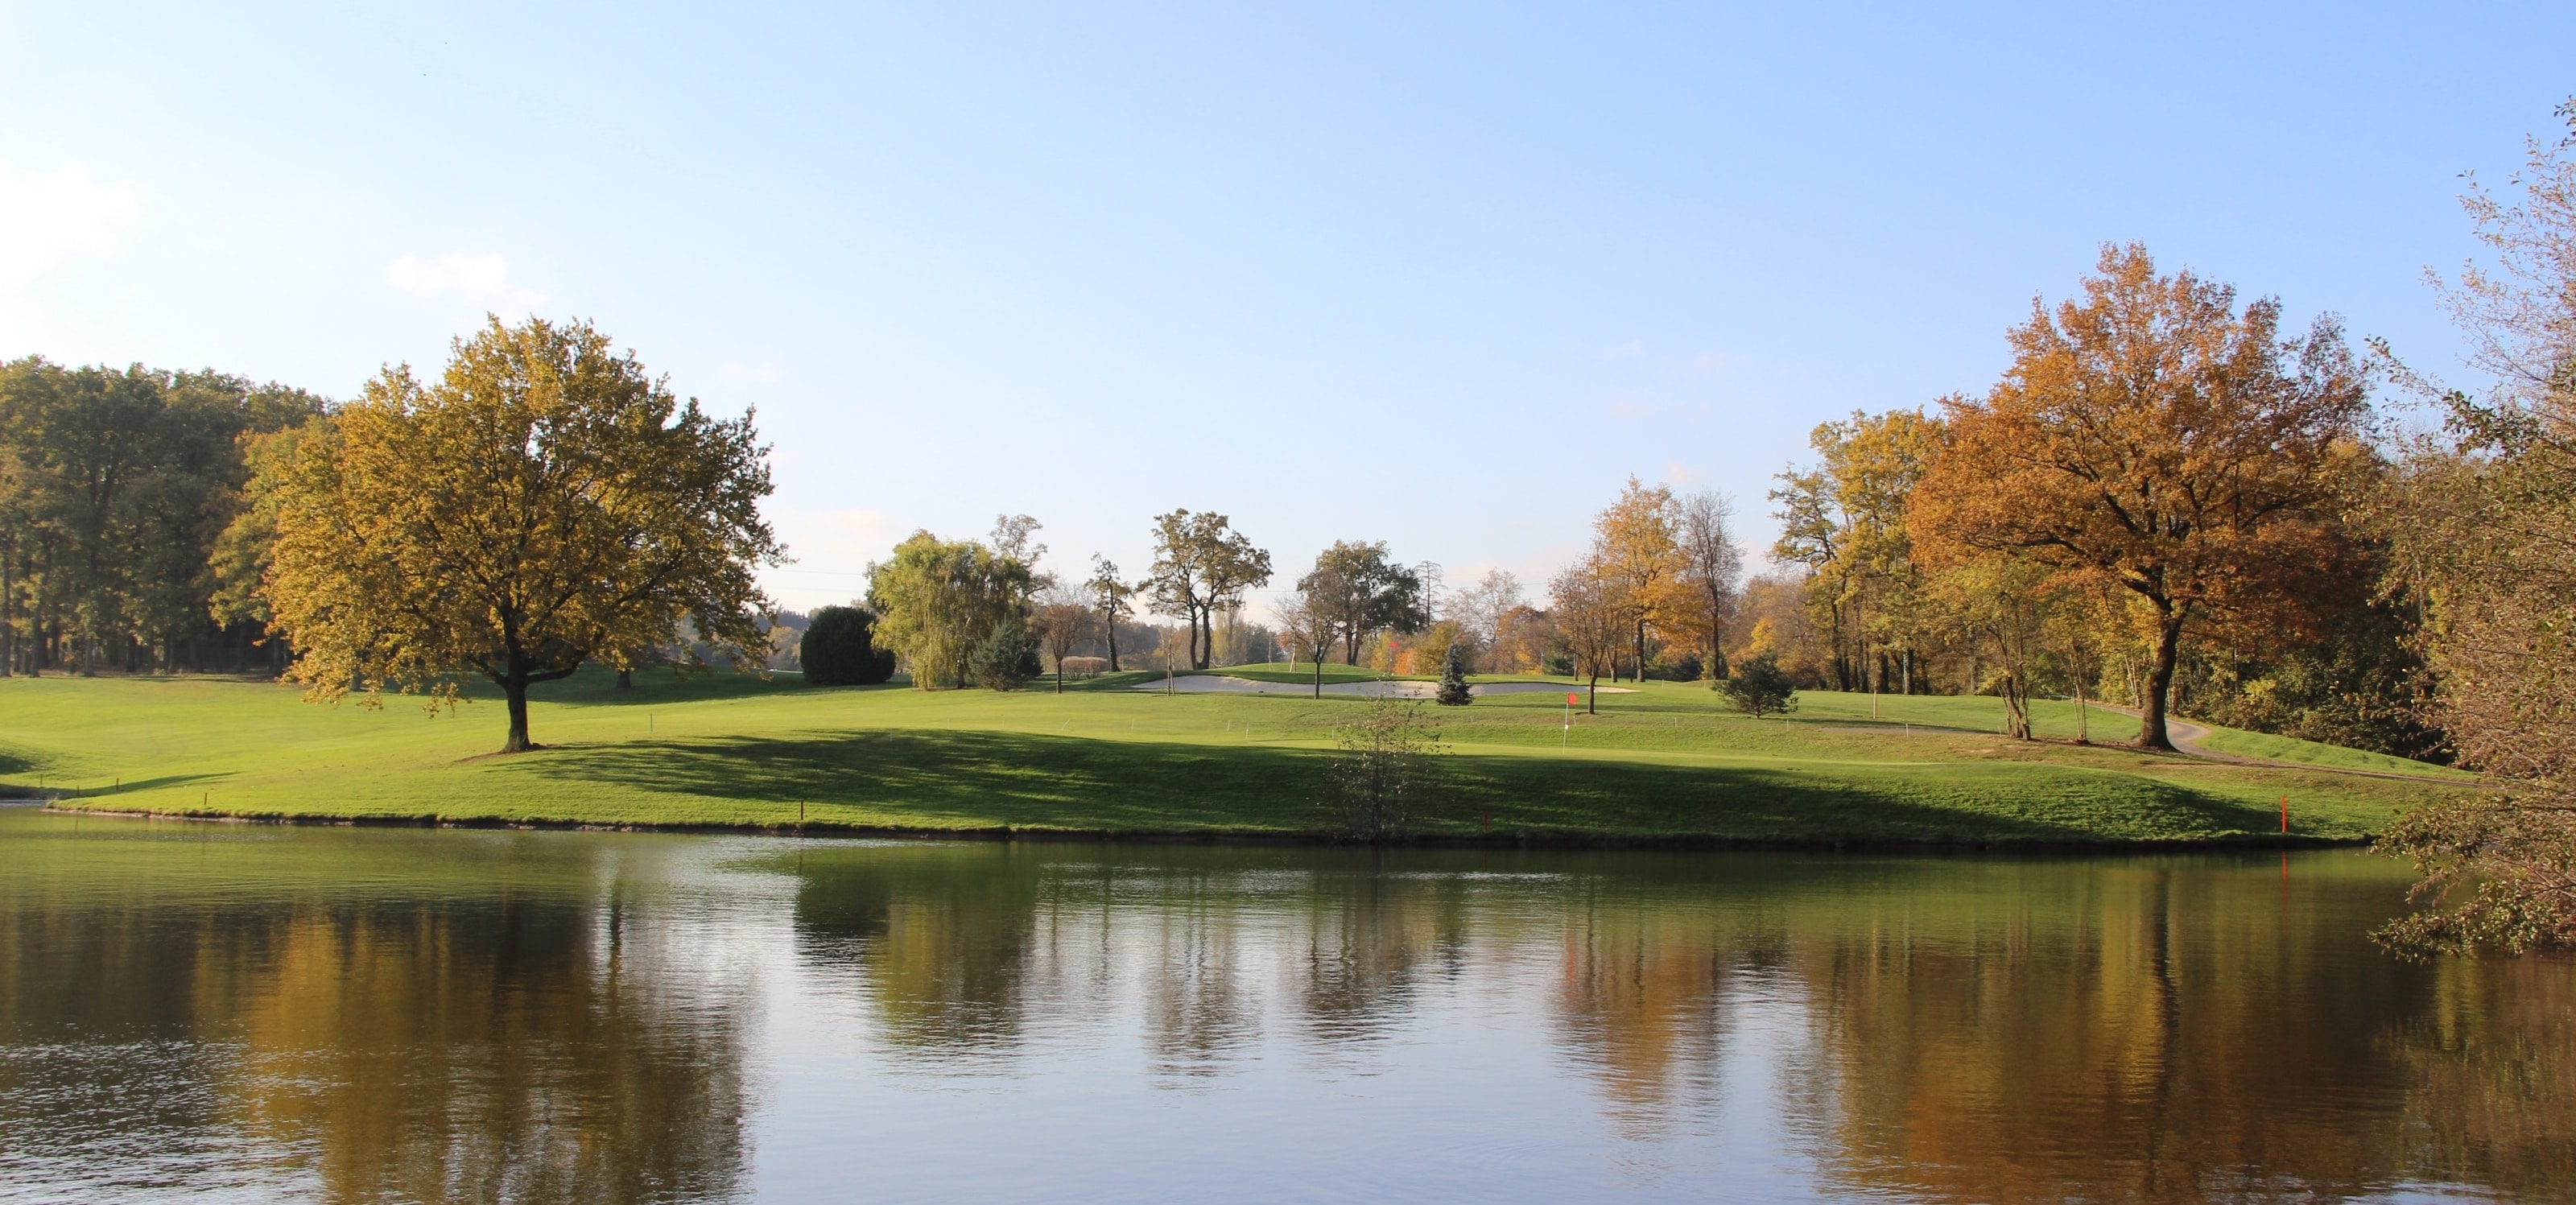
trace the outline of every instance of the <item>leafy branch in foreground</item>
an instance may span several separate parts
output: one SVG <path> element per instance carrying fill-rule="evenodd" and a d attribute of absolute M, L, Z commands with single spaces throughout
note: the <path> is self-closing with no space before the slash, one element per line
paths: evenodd
<path fill-rule="evenodd" d="M 2427 709 L 2467 765 L 2493 775 L 2506 789 L 2421 807 L 2396 824 L 2383 848 L 2413 859 L 2422 877 L 2413 895 L 2419 909 L 2378 932 L 2381 942 L 2410 957 L 2485 948 L 2509 952 L 2576 947 L 2576 100 L 2558 110 L 2571 132 L 2555 143 L 2532 142 L 2516 206 L 2474 190 L 2466 202 L 2498 267 L 2472 268 L 2444 291 L 2459 323 L 2473 335 L 2474 363 L 2499 382 L 2484 401 L 2399 373 L 2446 408 L 2451 442 L 2417 446 L 2380 517 L 2393 549 L 2392 593 L 2419 601 L 2425 612 L 2419 639 L 2433 686 Z"/>

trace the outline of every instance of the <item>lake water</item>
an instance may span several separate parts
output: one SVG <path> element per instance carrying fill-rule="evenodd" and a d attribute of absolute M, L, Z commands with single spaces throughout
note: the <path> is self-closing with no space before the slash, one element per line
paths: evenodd
<path fill-rule="evenodd" d="M 2351 853 L 2078 858 L 1513 853 L 846 841 L 610 834 L 298 829 L 54 816 L 0 809 L 0 1201 L 1803 1200 L 2563 1199 L 2576 1192 L 2576 966 L 2532 960 L 2401 964 L 2362 937 L 2402 904 L 2404 867 Z"/>

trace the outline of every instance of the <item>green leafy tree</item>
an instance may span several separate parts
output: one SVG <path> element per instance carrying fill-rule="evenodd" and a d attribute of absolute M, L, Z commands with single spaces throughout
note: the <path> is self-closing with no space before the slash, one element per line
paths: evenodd
<path fill-rule="evenodd" d="M 1313 568 L 1299 582 L 1299 592 L 1334 618 L 1341 636 L 1346 665 L 1356 665 L 1361 643 L 1378 632 L 1418 633 L 1432 621 L 1421 571 L 1390 561 L 1385 542 L 1338 541 L 1318 555 Z"/>
<path fill-rule="evenodd" d="M 573 674 L 584 662 L 672 642 L 684 621 L 702 643 L 745 665 L 764 665 L 770 645 L 761 619 L 775 607 L 752 581 L 756 569 L 785 559 L 758 507 L 772 483 L 751 417 L 721 421 L 682 401 L 588 323 L 504 325 L 495 318 L 471 338 L 457 340 L 441 378 L 424 383 L 403 366 L 383 371 L 322 430 L 303 438 L 274 489 L 276 541 L 260 594 L 298 654 L 290 673 L 318 701 L 362 690 L 371 706 L 386 687 L 454 702 L 462 675 L 482 676 L 502 688 L 510 717 L 504 752 L 530 750 L 528 688 Z"/>
<path fill-rule="evenodd" d="M 1213 616 L 1217 611 L 1239 607 L 1247 591 L 1267 584 L 1272 576 L 1270 553 L 1253 546 L 1246 536 L 1232 530 L 1225 515 L 1181 509 L 1155 517 L 1156 558 L 1146 583 L 1156 613 L 1182 619 L 1187 630 L 1189 665 L 1204 671 L 1214 651 Z"/>

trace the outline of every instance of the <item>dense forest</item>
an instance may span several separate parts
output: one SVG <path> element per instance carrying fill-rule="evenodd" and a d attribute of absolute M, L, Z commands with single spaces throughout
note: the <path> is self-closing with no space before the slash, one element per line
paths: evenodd
<path fill-rule="evenodd" d="M 36 357 L 0 364 L 0 666 L 17 675 L 61 671 L 276 671 L 285 667 L 285 651 L 269 638 L 255 594 L 263 550 L 240 522 L 249 508 L 247 486 L 263 448 L 324 414 L 324 401 L 302 390 L 218 373 L 61 366 Z"/>

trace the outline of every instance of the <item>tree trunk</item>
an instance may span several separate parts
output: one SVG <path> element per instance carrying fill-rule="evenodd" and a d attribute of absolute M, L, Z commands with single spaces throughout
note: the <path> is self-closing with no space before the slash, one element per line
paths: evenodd
<path fill-rule="evenodd" d="M 619 669 L 614 689 L 620 692 L 627 692 L 633 689 L 632 671 L 628 669 Z"/>
<path fill-rule="evenodd" d="M 524 673 L 511 675 L 500 683 L 505 692 L 509 719 L 508 736 L 501 753 L 516 753 L 528 751 L 536 748 L 529 736 L 527 697 L 528 681 Z"/>
<path fill-rule="evenodd" d="M 2136 744 L 2138 748 L 2171 752 L 2176 750 L 2167 731 L 2167 704 L 2177 664 L 2179 638 L 2183 625 L 2183 613 L 2164 603 L 2160 608 L 2165 612 L 2159 624 L 2155 659 L 2149 675 L 2145 697 L 2141 702 L 2141 725 Z"/>
<path fill-rule="evenodd" d="M 1106 617 L 1104 624 L 1110 672 L 1117 673 L 1120 669 L 1118 648 L 1116 640 L 1115 627 L 1116 618 L 1114 612 Z"/>
<path fill-rule="evenodd" d="M 1320 701 L 1320 690 L 1323 678 L 1322 670 L 1324 649 L 1319 646 L 1316 650 L 1313 697 Z"/>
<path fill-rule="evenodd" d="M 1646 664 L 1646 623 L 1641 619 L 1635 627 L 1636 680 L 1641 686 L 1644 680 L 1644 668 Z"/>
<path fill-rule="evenodd" d="M 2080 745 L 2089 743 L 2088 715 L 2084 669 L 2080 656 L 2071 655 L 2069 659 L 2072 668 L 2076 709 L 2077 729 L 2076 742 Z"/>
<path fill-rule="evenodd" d="M 1594 666 L 1590 675 L 1586 704 L 1586 711 L 1588 715 L 1597 714 L 1597 699 L 1599 676 L 1598 667 Z"/>

